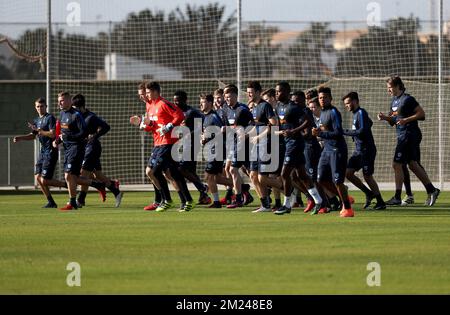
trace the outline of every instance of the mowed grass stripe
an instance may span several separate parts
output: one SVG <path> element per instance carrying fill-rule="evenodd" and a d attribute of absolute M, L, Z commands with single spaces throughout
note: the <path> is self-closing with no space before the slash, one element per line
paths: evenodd
<path fill-rule="evenodd" d="M 142 192 L 126 192 L 121 209 L 113 208 L 113 201 L 109 194 L 107 203 L 101 203 L 96 193 L 88 194 L 87 206 L 74 213 L 62 213 L 54 209 L 40 209 L 44 201 L 40 194 L 0 194 L 0 293 L 59 293 L 63 294 L 84 293 L 187 294 L 381 294 L 450 293 L 450 233 L 448 228 L 450 221 L 450 208 L 447 194 L 443 192 L 434 208 L 417 205 L 408 208 L 397 207 L 387 211 L 377 212 L 361 210 L 362 194 L 352 192 L 357 201 L 355 218 L 343 219 L 336 214 L 311 216 L 296 208 L 291 215 L 277 216 L 270 213 L 252 214 L 257 203 L 242 209 L 208 209 L 200 207 L 189 213 L 179 213 L 172 209 L 165 213 L 145 212 L 141 208 L 149 203 L 151 194 Z M 82 287 L 68 287 L 66 265 L 72 261 L 80 263 L 82 271 Z M 367 264 L 373 261 L 381 264 L 381 287 L 370 287 L 366 284 Z M 68 197 L 65 193 L 55 193 L 55 200 L 62 207 Z M 417 202 L 425 200 L 425 194 L 416 193 Z"/>

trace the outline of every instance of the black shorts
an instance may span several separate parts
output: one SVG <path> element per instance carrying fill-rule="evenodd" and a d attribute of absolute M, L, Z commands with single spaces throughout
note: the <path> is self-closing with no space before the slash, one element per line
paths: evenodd
<path fill-rule="evenodd" d="M 205 168 L 205 172 L 209 174 L 217 175 L 218 174 L 222 174 L 224 166 L 223 161 L 214 161 L 216 160 L 208 162 L 207 161 Z"/>
<path fill-rule="evenodd" d="M 335 184 L 343 183 L 345 179 L 346 170 L 347 166 L 347 150 L 341 149 L 336 149 L 332 150 L 326 150 L 322 151 L 318 166 L 318 173 L 317 177 L 318 181 L 325 180 L 332 180 Z"/>
<path fill-rule="evenodd" d="M 313 144 L 309 143 L 305 143 L 304 155 L 305 159 L 305 169 L 309 177 L 315 182 L 317 179 L 318 164 L 320 159 L 321 153 L 321 148 L 319 144 L 317 143 Z"/>
<path fill-rule="evenodd" d="M 303 153 L 304 149 L 304 145 L 305 145 L 303 141 L 294 140 L 290 140 L 286 142 L 285 143 L 285 151 L 283 165 L 297 167 L 305 164 L 305 158 Z"/>
<path fill-rule="evenodd" d="M 397 163 L 405 164 L 411 161 L 416 161 L 420 163 L 420 145 L 422 138 L 420 134 L 407 134 L 409 135 L 399 136 L 398 138 L 393 161 Z"/>
<path fill-rule="evenodd" d="M 355 151 L 350 158 L 347 165 L 347 169 L 352 169 L 358 172 L 361 168 L 364 175 L 369 176 L 373 175 L 374 171 L 374 167 L 376 155 L 376 150 L 363 149 L 362 151 Z"/>
<path fill-rule="evenodd" d="M 39 158 L 35 166 L 35 175 L 36 175 L 40 174 L 43 178 L 48 179 L 52 179 L 54 174 L 54 172 L 58 159 L 58 152 L 57 150 L 53 150 L 49 152 L 41 152 L 39 156 Z"/>
<path fill-rule="evenodd" d="M 80 175 L 81 166 L 83 161 L 85 149 L 84 151 L 84 144 L 65 144 L 64 147 L 65 152 L 64 153 L 64 172 L 69 173 L 75 175 Z"/>
<path fill-rule="evenodd" d="M 168 145 L 163 145 L 154 147 L 152 151 L 151 155 L 148 161 L 148 167 L 149 167 L 155 172 L 164 171 L 174 166 L 174 162 L 172 158 L 171 152 L 172 146 L 171 144 L 166 144 Z"/>
<path fill-rule="evenodd" d="M 85 151 L 84 158 L 82 164 L 82 169 L 91 172 L 95 170 L 101 171 L 101 164 L 100 159 L 102 151 L 101 147 L 97 146 L 87 145 Z"/>

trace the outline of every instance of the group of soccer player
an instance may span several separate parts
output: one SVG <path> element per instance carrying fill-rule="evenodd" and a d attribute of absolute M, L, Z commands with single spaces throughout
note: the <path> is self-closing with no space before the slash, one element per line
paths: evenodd
<path fill-rule="evenodd" d="M 308 198 L 304 213 L 321 214 L 340 210 L 340 217 L 354 217 L 353 201 L 344 182 L 346 178 L 366 195 L 364 209 L 383 210 L 388 205 L 400 205 L 402 184 L 407 188 L 407 198 L 402 202 L 408 204 L 413 202 L 409 181 L 408 167 L 422 182 L 428 194 L 426 205 L 433 206 L 441 191 L 433 186 L 420 160 L 420 144 L 422 137 L 418 122 L 425 119 L 424 110 L 413 97 L 405 92 L 405 87 L 400 77 L 392 76 L 387 81 L 387 90 L 393 98 L 388 115 L 380 112 L 377 117 L 379 121 L 386 121 L 397 129 L 397 144 L 393 161 L 396 189 L 394 196 L 385 203 L 373 176 L 377 150 L 371 128 L 373 123 L 366 110 L 360 107 L 358 93 L 351 91 L 341 98 L 346 110 L 354 115 L 349 129 L 343 127 L 341 113 L 334 105 L 331 89 L 325 86 L 309 90 L 292 92 L 290 84 L 285 81 L 278 82 L 275 87 L 264 90 L 258 81 L 250 81 L 247 86 L 248 104 L 239 103 L 239 88 L 231 84 L 210 94 L 204 93 L 199 96 L 199 109 L 189 106 L 187 93 L 181 90 L 175 91 L 172 102 L 161 96 L 161 88 L 158 82 L 143 82 L 138 87 L 138 96 L 145 105 L 145 115 L 130 117 L 130 123 L 153 135 L 153 148 L 145 171 L 154 188 L 155 200 L 143 210 L 162 212 L 174 207 L 168 183 L 175 188 L 181 202 L 179 212 L 191 211 L 198 203 L 212 208 L 237 208 L 252 203 L 254 199 L 242 176 L 247 174 L 261 203 L 253 212 L 272 212 L 278 215 L 289 213 L 295 205 L 302 204 L 301 193 Z M 59 121 L 48 111 L 44 98 L 36 100 L 35 107 L 39 117 L 29 124 L 30 134 L 15 137 L 14 142 L 39 138 L 41 150 L 35 172 L 36 180 L 48 201 L 45 208 L 57 208 L 50 192 L 49 186 L 68 188 L 70 201 L 60 210 L 67 211 L 85 206 L 88 186 L 96 188 L 105 202 L 107 187 L 113 194 L 118 208 L 123 196 L 117 180 L 111 180 L 102 173 L 100 158 L 102 149 L 99 139 L 110 130 L 109 124 L 86 108 L 84 95 L 78 94 L 72 97 L 67 91 L 57 94 L 60 111 Z M 65 182 L 53 179 L 58 157 L 58 147 L 61 142 L 64 147 L 64 164 Z M 205 160 L 205 184 L 197 173 L 197 160 Z M 345 137 L 351 137 L 355 144 L 355 150 L 349 159 Z M 194 201 L 187 185 L 189 180 L 199 192 L 199 201 Z M 226 187 L 226 196 L 220 199 L 218 184 Z M 354 174 L 361 169 L 366 185 Z M 77 196 L 77 185 L 82 189 Z M 281 203 L 281 193 L 285 195 Z"/>
<path fill-rule="evenodd" d="M 123 194 L 120 190 L 118 181 L 110 179 L 103 174 L 100 161 L 102 149 L 99 139 L 110 130 L 110 126 L 101 118 L 86 108 L 85 97 L 81 94 L 77 94 L 72 97 L 69 92 L 60 92 L 58 96 L 58 104 L 61 110 L 59 120 L 47 111 L 47 105 L 44 98 L 38 98 L 35 102 L 35 106 L 38 116 L 33 123 L 27 124 L 31 130 L 30 134 L 14 137 L 14 143 L 24 140 L 34 140 L 37 136 L 42 147 L 35 168 L 35 178 L 48 201 L 44 208 L 54 208 L 58 207 L 52 196 L 49 186 L 67 188 L 69 193 L 69 202 L 59 210 L 66 211 L 77 209 L 85 206 L 88 187 L 92 186 L 99 191 L 102 201 L 106 200 L 106 187 L 112 192 L 115 198 L 115 206 L 119 208 Z M 59 146 L 62 142 L 64 149 L 64 182 L 53 178 L 59 155 Z M 82 187 L 77 197 L 77 185 Z"/>
<path fill-rule="evenodd" d="M 252 212 L 272 212 L 278 215 L 290 213 L 301 192 L 308 198 L 304 213 L 318 214 L 340 209 L 340 217 L 354 217 L 353 198 L 348 195 L 345 178 L 366 194 L 364 209 L 384 210 L 387 205 L 401 205 L 401 190 L 407 165 L 422 182 L 428 194 L 426 205 L 433 206 L 440 192 L 430 181 L 420 161 L 421 132 L 417 122 L 426 118 L 423 109 L 412 96 L 406 93 L 401 77 L 393 76 L 387 80 L 388 92 L 393 96 L 391 110 L 387 115 L 380 112 L 377 119 L 386 121 L 397 129 L 397 144 L 393 163 L 396 185 L 395 196 L 386 202 L 382 198 L 378 185 L 373 176 L 377 151 L 371 128 L 373 123 L 368 114 L 359 104 L 358 92 L 350 92 L 341 98 L 345 109 L 353 114 L 353 124 L 348 130 L 343 127 L 341 113 L 332 103 L 331 88 L 323 86 L 305 92 L 299 91 L 292 93 L 288 82 L 280 81 L 275 88 L 263 90 L 259 81 L 250 81 L 247 86 L 248 104 L 238 102 L 239 91 L 235 85 L 229 85 L 210 94 L 204 93 L 199 96 L 200 111 L 187 105 L 188 97 L 186 91 L 175 91 L 172 103 L 161 96 L 161 87 L 157 82 L 141 83 L 138 88 L 138 95 L 146 105 L 146 115 L 130 117 L 130 123 L 145 131 L 153 133 L 154 146 L 145 172 L 154 185 L 155 201 L 143 209 L 148 210 L 165 211 L 174 206 L 168 186 L 170 182 L 178 192 L 181 202 L 179 211 L 191 211 L 195 205 L 186 183 L 187 179 L 192 182 L 201 195 L 197 204 L 209 204 L 209 208 L 234 208 L 241 207 L 253 201 L 249 185 L 244 183 L 243 174 L 248 176 L 260 200 L 260 206 Z M 198 147 L 203 147 L 203 158 L 207 161 L 204 171 L 207 184 L 203 184 L 197 173 Z M 355 143 L 355 150 L 349 159 L 345 137 L 351 137 Z M 223 185 L 227 188 L 225 198 L 219 199 L 218 185 Z M 189 150 L 186 155 L 172 148 L 184 140 L 181 151 Z M 177 133 L 176 126 L 187 126 L 188 133 Z M 354 174 L 361 169 L 367 186 Z M 284 203 L 281 203 L 280 192 L 284 193 Z M 272 191 L 275 201 L 272 207 Z"/>

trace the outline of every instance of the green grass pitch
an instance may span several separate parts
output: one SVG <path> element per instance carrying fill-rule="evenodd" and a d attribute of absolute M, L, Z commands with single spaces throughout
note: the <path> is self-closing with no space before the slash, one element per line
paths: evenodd
<path fill-rule="evenodd" d="M 62 213 L 55 209 L 41 209 L 45 201 L 39 192 L 0 192 L 0 294 L 251 294 L 450 294 L 450 194 L 443 192 L 434 207 L 424 207 L 425 193 L 416 193 L 416 204 L 408 207 L 392 207 L 388 210 L 378 212 L 361 210 L 363 199 L 361 193 L 351 192 L 356 200 L 354 218 L 340 218 L 337 213 L 312 216 L 296 208 L 290 215 L 278 216 L 268 213 L 252 214 L 257 202 L 242 209 L 207 209 L 201 206 L 188 213 L 179 213 L 174 209 L 164 213 L 146 212 L 141 209 L 151 200 L 152 193 L 126 191 L 121 208 L 115 209 L 110 193 L 106 203 L 101 203 L 96 192 L 89 193 L 86 208 L 68 213 Z M 69 262 L 78 262 L 81 268 L 81 287 L 71 287 L 65 282 L 70 272 L 66 268 Z M 371 271 L 366 268 L 370 262 L 378 262 L 381 268 L 379 286 L 369 286 L 366 281 Z M 62 207 L 67 199 L 67 193 L 55 193 L 55 201 Z M 392 192 L 383 192 L 386 199 L 391 198 Z"/>

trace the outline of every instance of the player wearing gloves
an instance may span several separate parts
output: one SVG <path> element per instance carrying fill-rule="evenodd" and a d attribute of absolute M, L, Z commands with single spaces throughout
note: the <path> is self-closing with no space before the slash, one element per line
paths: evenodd
<path fill-rule="evenodd" d="M 171 153 L 173 144 L 178 141 L 178 137 L 173 137 L 171 132 L 173 128 L 180 125 L 184 119 L 184 115 L 181 109 L 160 96 L 160 85 L 156 82 L 146 83 L 147 113 L 144 117 L 134 116 L 130 118 L 130 123 L 138 126 L 142 129 L 153 134 L 154 146 L 146 170 L 146 174 L 161 193 L 162 198 L 162 202 L 156 209 L 157 212 L 165 211 L 173 206 L 173 203 L 164 174 L 173 177 L 174 183 L 184 196 L 186 203 L 183 211 L 190 211 L 193 207 L 193 201 L 191 195 L 182 182 L 186 180 L 177 171 Z"/>

